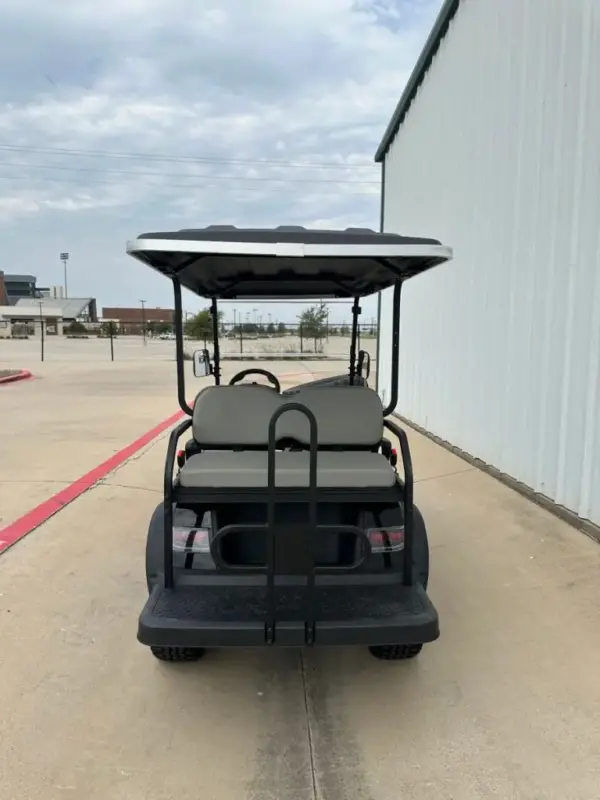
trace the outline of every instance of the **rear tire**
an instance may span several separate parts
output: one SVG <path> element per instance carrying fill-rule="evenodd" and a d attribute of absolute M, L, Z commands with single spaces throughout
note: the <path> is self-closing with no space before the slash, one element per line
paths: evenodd
<path fill-rule="evenodd" d="M 150 649 L 153 655 L 159 660 L 165 662 L 193 662 L 198 660 L 205 654 L 205 650 L 201 648 L 173 647 L 151 646 Z"/>
<path fill-rule="evenodd" d="M 421 652 L 424 644 L 407 644 L 405 645 L 389 645 L 373 646 L 369 647 L 370 653 L 376 658 L 380 660 L 406 660 L 414 658 Z"/>

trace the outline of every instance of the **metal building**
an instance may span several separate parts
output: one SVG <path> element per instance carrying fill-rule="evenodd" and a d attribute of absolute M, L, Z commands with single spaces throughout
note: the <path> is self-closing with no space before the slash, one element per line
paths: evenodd
<path fill-rule="evenodd" d="M 600 2 L 596 0 L 446 0 L 377 152 L 376 160 L 382 163 L 382 228 L 387 231 L 434 236 L 454 247 L 455 260 L 404 286 L 400 350 L 399 407 L 404 417 L 581 517 L 600 525 Z M 389 393 L 391 372 L 385 330 L 391 330 L 391 296 L 384 292 L 380 300 L 381 339 L 378 387 L 383 397 Z"/>

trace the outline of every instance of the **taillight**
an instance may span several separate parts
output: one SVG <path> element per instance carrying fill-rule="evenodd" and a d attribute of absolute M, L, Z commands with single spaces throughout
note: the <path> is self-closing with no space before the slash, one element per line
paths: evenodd
<path fill-rule="evenodd" d="M 185 458 L 186 458 L 184 450 L 178 450 L 176 458 L 179 469 L 183 467 L 185 463 Z"/>
<path fill-rule="evenodd" d="M 372 553 L 385 553 L 401 551 L 404 547 L 404 526 L 399 527 L 377 528 L 372 528 L 365 530 L 371 546 Z"/>
<path fill-rule="evenodd" d="M 390 463 L 394 468 L 397 464 L 398 458 L 397 450 L 394 448 L 391 449 L 390 459 Z"/>
<path fill-rule="evenodd" d="M 209 529 L 205 528 L 197 528 L 179 527 L 173 526 L 173 550 L 179 552 L 194 554 L 195 553 L 208 553 L 210 549 Z"/>

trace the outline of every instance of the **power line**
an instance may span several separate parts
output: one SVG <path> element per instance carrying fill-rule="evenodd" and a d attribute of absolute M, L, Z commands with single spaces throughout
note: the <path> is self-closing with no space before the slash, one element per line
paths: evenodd
<path fill-rule="evenodd" d="M 21 175 L 10 176 L 6 175 L 0 175 L 0 180 L 7 181 L 22 181 L 31 183 L 40 182 L 46 182 L 60 185 L 65 183 L 76 184 L 83 186 L 98 185 L 121 187 L 123 183 L 116 181 L 88 180 L 79 180 L 74 178 L 45 176 L 36 176 L 32 178 Z M 181 184 L 167 183 L 155 183 L 144 181 L 133 184 L 154 189 L 202 189 L 206 190 L 214 178 L 208 177 L 205 183 L 198 184 L 190 183 Z M 269 193 L 278 192 L 289 194 L 289 189 L 284 187 L 278 188 L 264 188 L 241 186 L 226 187 L 241 192 L 265 192 Z M 354 191 L 347 191 L 345 196 L 376 196 L 378 192 Z M 326 196 L 328 192 L 313 191 L 314 194 Z M 355 182 L 344 182 L 351 184 Z"/>
<path fill-rule="evenodd" d="M 155 172 L 157 171 L 148 172 L 133 170 L 121 170 L 109 168 L 75 167 L 63 165 L 55 165 L 7 162 L 0 162 L 0 167 L 13 167 L 31 169 L 56 170 L 82 172 L 107 173 L 136 176 L 169 177 L 200 178 L 219 181 L 226 180 L 260 182 L 310 183 L 322 183 L 368 185 L 379 185 L 381 181 L 361 181 L 340 179 L 302 178 L 268 177 L 236 175 L 189 174 L 183 173 Z"/>
<path fill-rule="evenodd" d="M 193 157 L 189 156 L 177 157 L 164 154 L 139 153 L 99 150 L 89 150 L 70 148 L 54 148 L 23 145 L 0 144 L 0 150 L 14 152 L 26 152 L 59 155 L 141 160 L 176 163 L 195 163 L 279 166 L 287 168 L 322 169 L 365 169 L 380 170 L 377 164 L 341 164 L 337 162 L 304 162 L 296 160 L 248 159 L 240 159 L 216 157 Z"/>

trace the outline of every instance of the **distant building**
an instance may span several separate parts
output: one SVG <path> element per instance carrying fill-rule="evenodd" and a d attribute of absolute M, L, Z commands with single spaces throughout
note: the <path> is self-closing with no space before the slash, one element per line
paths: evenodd
<path fill-rule="evenodd" d="M 136 307 L 103 307 L 102 312 L 102 317 L 104 321 L 111 321 L 121 323 L 141 324 L 145 321 L 147 323 L 163 323 L 171 325 L 174 324 L 174 309 L 152 308 L 148 308 L 142 309 L 140 305 Z"/>
<path fill-rule="evenodd" d="M 37 289 L 38 293 L 40 297 L 55 299 L 65 299 L 65 293 L 64 286 L 51 286 L 49 287 L 41 287 Z"/>
<path fill-rule="evenodd" d="M 38 334 L 40 320 L 44 320 L 45 330 L 48 334 L 59 334 L 63 332 L 63 328 L 74 322 L 92 324 L 98 322 L 97 306 L 95 298 L 65 298 L 63 286 L 37 287 L 37 280 L 35 276 L 22 274 L 7 274 L 0 271 L 0 337 L 10 336 L 14 328 L 23 329 L 32 336 Z"/>
<path fill-rule="evenodd" d="M 8 306 L 9 302 L 5 284 L 4 273 L 0 270 L 0 306 Z"/>
<path fill-rule="evenodd" d="M 58 299 L 51 297 L 39 297 L 34 303 L 36 308 L 42 306 L 43 310 L 60 318 L 67 324 L 74 321 L 79 321 L 83 323 L 94 323 L 98 321 L 97 308 L 96 300 L 93 298 L 80 298 Z M 31 306 L 32 302 L 22 299 L 15 304 L 18 310 L 23 306 Z"/>
<path fill-rule="evenodd" d="M 44 332 L 49 335 L 58 335 L 63 333 L 63 318 L 58 308 L 45 308 L 43 304 L 38 301 L 28 303 L 5 306 L 0 306 L 0 338 L 6 338 L 15 335 L 40 336 L 40 321 L 44 322 Z"/>
<path fill-rule="evenodd" d="M 5 297 L 1 298 L 2 292 L 0 289 L 0 300 L 3 304 L 7 300 L 7 305 L 15 305 L 20 299 L 35 300 L 37 297 L 36 280 L 35 276 L 23 274 L 11 274 L 3 273 L 1 283 L 3 284 Z"/>

